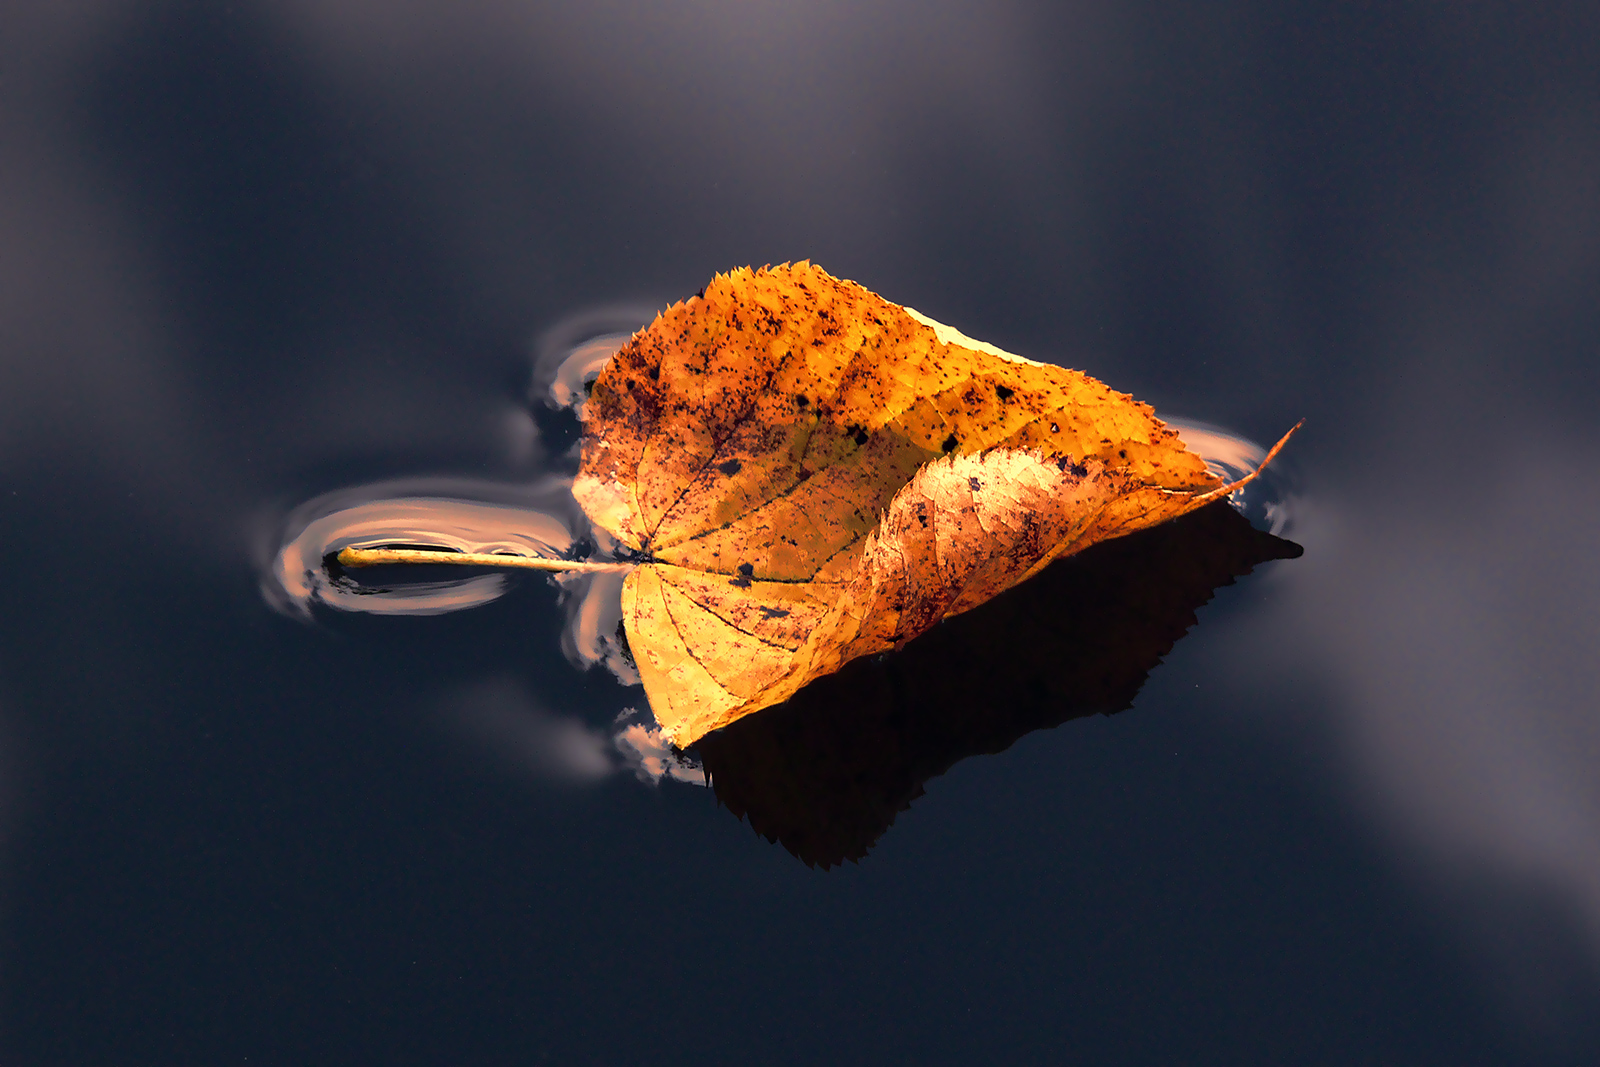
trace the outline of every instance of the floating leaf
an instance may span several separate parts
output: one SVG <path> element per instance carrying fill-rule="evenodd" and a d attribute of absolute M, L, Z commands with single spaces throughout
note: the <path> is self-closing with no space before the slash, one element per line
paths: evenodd
<path fill-rule="evenodd" d="M 593 384 L 576 495 L 589 517 L 638 558 L 623 586 L 623 625 L 654 715 L 668 737 L 683 747 L 753 711 L 784 701 L 806 684 L 856 658 L 897 648 L 947 617 L 968 611 L 1066 554 L 1188 513 L 1232 491 L 1144 405 L 1082 373 L 1005 353 L 805 263 L 718 275 L 700 295 L 668 308 L 621 349 Z"/>

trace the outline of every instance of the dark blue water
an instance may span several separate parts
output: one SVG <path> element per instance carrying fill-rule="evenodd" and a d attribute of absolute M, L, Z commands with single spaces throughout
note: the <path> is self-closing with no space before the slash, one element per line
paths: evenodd
<path fill-rule="evenodd" d="M 324 4 L 103 5 L 0 15 L 0 541 L 6 558 L 0 664 L 0 1056 L 6 1064 L 880 1062 L 1584 1064 L 1600 1060 L 1600 563 L 1600 374 L 1600 19 L 1590 5 L 777 5 Z M 843 696 L 702 755 L 718 787 L 641 774 L 611 739 L 642 716 L 642 692 L 578 661 L 569 599 L 539 576 L 514 575 L 481 607 L 433 616 L 289 608 L 271 593 L 271 563 L 306 502 L 375 485 L 477 484 L 486 503 L 519 503 L 569 466 L 573 428 L 530 399 L 540 349 L 694 293 L 715 271 L 801 257 L 1008 350 L 1084 369 L 1158 407 L 1263 442 L 1307 418 L 1252 516 L 1305 548 L 1180 607 L 1138 599 L 1194 578 L 1160 543 L 1065 573 L 911 660 L 861 666 L 850 692 L 888 692 L 865 718 L 827 719 Z"/>

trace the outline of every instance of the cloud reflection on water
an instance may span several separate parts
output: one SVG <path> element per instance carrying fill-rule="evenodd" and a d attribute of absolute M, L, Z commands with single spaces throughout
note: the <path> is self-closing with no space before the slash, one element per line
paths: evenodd
<path fill-rule="evenodd" d="M 625 707 L 607 731 L 576 717 L 549 710 L 518 678 L 496 677 L 471 684 L 447 695 L 439 705 L 449 727 L 464 736 L 475 748 L 493 754 L 507 767 L 554 785 L 589 785 L 622 773 L 630 773 L 640 781 L 653 786 L 667 780 L 704 787 L 705 774 L 695 759 L 673 749 L 647 713 Z"/>
<path fill-rule="evenodd" d="M 483 680 L 447 696 L 441 705 L 446 718 L 477 746 L 492 753 L 509 766 L 552 784 L 578 785 L 598 782 L 621 769 L 611 739 L 603 732 L 574 717 L 558 715 L 543 707 L 517 679 L 506 677 Z"/>
<path fill-rule="evenodd" d="M 1499 877 L 1557 891 L 1582 917 L 1593 949 L 1600 954 L 1600 630 L 1600 566 L 1595 563 L 1594 532 L 1600 525 L 1595 466 L 1543 454 L 1487 474 L 1469 517 L 1405 510 L 1391 516 L 1327 506 L 1307 515 L 1303 538 L 1316 546 L 1302 572 L 1282 575 L 1288 605 L 1307 654 L 1337 681 L 1346 703 L 1339 721 L 1360 771 L 1354 782 L 1376 818 L 1400 831 L 1404 852 L 1458 878 L 1476 865 Z M 1529 525 L 1538 527 L 1539 551 L 1529 551 Z M 1420 549 L 1400 557 L 1390 547 L 1404 542 Z"/>
<path fill-rule="evenodd" d="M 705 772 L 696 760 L 673 747 L 648 712 L 639 712 L 629 708 L 618 718 L 619 728 L 613 735 L 614 744 L 623 755 L 639 780 L 656 785 L 665 779 L 693 785 L 704 786 L 708 784 Z"/>

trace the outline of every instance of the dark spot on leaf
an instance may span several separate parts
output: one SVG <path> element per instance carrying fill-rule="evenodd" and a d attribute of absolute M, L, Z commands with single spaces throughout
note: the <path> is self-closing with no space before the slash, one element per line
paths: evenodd
<path fill-rule="evenodd" d="M 968 482 L 970 491 L 977 492 L 982 489 L 982 482 L 976 477 L 969 477 Z"/>
<path fill-rule="evenodd" d="M 943 452 L 948 453 L 952 451 L 959 445 L 959 441 L 956 435 L 953 433 L 946 438 L 942 445 Z"/>
<path fill-rule="evenodd" d="M 846 427 L 846 433 L 852 437 L 858 446 L 864 445 L 868 439 L 868 435 L 864 428 L 858 425 L 852 424 Z"/>
<path fill-rule="evenodd" d="M 738 572 L 745 578 L 750 578 L 753 574 L 753 565 L 749 563 L 740 563 L 737 568 Z"/>
<path fill-rule="evenodd" d="M 1070 472 L 1074 477 L 1081 478 L 1086 476 L 1088 472 L 1087 467 L 1081 463 L 1074 463 L 1069 456 L 1058 456 L 1057 463 L 1058 469 L 1064 472 Z"/>
<path fill-rule="evenodd" d="M 797 397 L 796 402 L 801 409 L 808 407 L 810 402 L 808 398 L 802 395 Z"/>
<path fill-rule="evenodd" d="M 764 618 L 769 620 L 788 616 L 790 612 L 786 610 L 762 606 L 759 610 L 764 614 Z"/>
<path fill-rule="evenodd" d="M 1002 385 L 996 385 L 996 393 L 1001 400 L 1005 400 L 1014 395 L 1014 390 Z"/>
<path fill-rule="evenodd" d="M 1118 454 L 1120 458 L 1126 459 L 1127 454 L 1125 450 L 1119 450 Z"/>
<path fill-rule="evenodd" d="M 649 371 L 649 377 L 653 380 L 659 380 L 660 374 L 660 369 L 659 365 L 653 365 Z"/>
<path fill-rule="evenodd" d="M 719 465 L 717 469 L 726 475 L 731 476 L 737 474 L 742 466 L 741 462 L 736 459 L 731 459 Z"/>
<path fill-rule="evenodd" d="M 1050 425 L 1051 433 L 1058 433 L 1060 428 L 1058 424 L 1053 421 Z"/>

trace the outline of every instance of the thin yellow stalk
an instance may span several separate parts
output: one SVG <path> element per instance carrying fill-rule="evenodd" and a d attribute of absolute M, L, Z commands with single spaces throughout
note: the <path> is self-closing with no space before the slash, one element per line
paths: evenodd
<path fill-rule="evenodd" d="M 501 553 L 469 553 L 439 550 L 388 548 L 363 548 L 346 547 L 337 554 L 337 561 L 346 568 L 358 568 L 384 564 L 445 564 L 504 567 L 554 572 L 580 572 L 591 573 L 627 571 L 633 564 L 583 562 Z"/>
<path fill-rule="evenodd" d="M 1238 480 L 1202 494 L 1195 498 L 1200 503 L 1224 498 L 1253 481 L 1263 473 L 1267 466 L 1277 455 L 1296 431 L 1303 425 L 1306 420 L 1302 419 L 1289 429 L 1267 453 L 1263 459 L 1253 471 Z"/>

